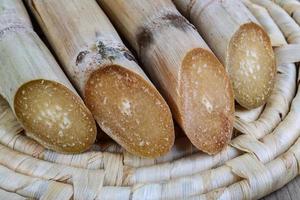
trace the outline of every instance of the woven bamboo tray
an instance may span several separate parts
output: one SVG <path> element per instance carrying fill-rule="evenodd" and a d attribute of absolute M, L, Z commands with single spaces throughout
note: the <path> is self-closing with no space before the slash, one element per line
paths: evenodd
<path fill-rule="evenodd" d="M 280 188 L 290 181 L 300 173 L 300 92 L 297 88 L 300 78 L 297 67 L 295 63 L 300 61 L 300 3 L 294 0 L 288 1 L 279 0 L 274 3 L 269 0 L 253 0 L 245 2 L 269 34 L 274 47 L 278 65 L 277 82 L 272 95 L 264 107 L 249 111 L 237 111 L 235 125 L 237 136 L 232 141 L 230 145 L 219 154 L 212 156 L 202 153 L 195 149 L 185 137 L 177 138 L 175 145 L 167 155 L 156 159 L 147 159 L 136 157 L 126 152 L 116 144 L 111 143 L 103 144 L 95 144 L 91 151 L 78 155 L 64 155 L 46 149 L 24 135 L 23 131 L 6 102 L 1 97 L 0 102 L 0 199 L 26 199 L 30 198 L 39 199 L 112 199 L 258 199 Z M 260 5 L 254 7 L 253 3 Z"/>

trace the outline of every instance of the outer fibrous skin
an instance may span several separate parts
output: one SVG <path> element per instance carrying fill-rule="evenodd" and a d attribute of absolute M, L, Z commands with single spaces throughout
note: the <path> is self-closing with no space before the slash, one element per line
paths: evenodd
<path fill-rule="evenodd" d="M 171 1 L 165 1 L 127 0 L 123 1 L 119 0 L 113 1 L 103 0 L 98 2 L 120 31 L 133 47 L 138 54 L 143 65 L 160 91 L 167 100 L 172 110 L 174 117 L 189 138 L 196 147 L 210 154 L 216 153 L 223 149 L 231 138 L 234 107 L 233 95 L 230 83 L 221 64 L 212 53 L 208 47 L 192 25 L 177 11 Z"/>
<path fill-rule="evenodd" d="M 169 151 L 174 142 L 174 130 L 172 118 L 170 110 L 167 104 L 138 65 L 134 57 L 129 50 L 125 47 L 120 38 L 108 19 L 95 1 L 91 0 L 84 1 L 78 0 L 56 0 L 52 1 L 44 0 L 32 0 L 27 1 L 55 51 L 65 70 L 84 98 L 86 104 L 91 111 L 102 130 L 128 151 L 133 154 L 145 157 L 157 157 Z"/>
<path fill-rule="evenodd" d="M 94 120 L 91 114 L 73 88 L 48 50 L 33 30 L 28 16 L 25 9 L 20 1 L 12 0 L 1 0 L 0 21 L 0 93 L 9 103 L 19 121 L 25 129 L 28 136 L 34 139 L 46 147 L 53 150 L 65 153 L 78 153 L 87 150 L 94 143 L 96 136 L 96 128 Z"/>
<path fill-rule="evenodd" d="M 191 0 L 174 0 L 174 2 L 182 13 L 186 15 L 197 28 L 200 33 L 213 51 L 225 66 L 232 82 L 236 101 L 242 106 L 248 109 L 259 107 L 264 104 L 270 95 L 274 85 L 276 71 L 274 55 L 269 37 L 259 25 L 255 18 L 243 4 L 241 1 L 228 0 L 224 1 L 218 0 L 214 1 L 206 0 L 197 1 Z"/>

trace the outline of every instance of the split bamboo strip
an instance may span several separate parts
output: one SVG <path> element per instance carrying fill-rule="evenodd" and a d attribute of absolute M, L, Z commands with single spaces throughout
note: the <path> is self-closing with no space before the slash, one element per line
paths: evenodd
<path fill-rule="evenodd" d="M 3 95 L 10 105 L 19 121 L 27 131 L 27 135 L 46 147 L 58 151 L 68 153 L 77 153 L 87 150 L 94 143 L 96 136 L 96 128 L 94 120 L 90 112 L 85 106 L 73 88 L 48 50 L 33 30 L 25 9 L 20 0 L 1 0 L 0 19 L 0 89 L 0 94 Z"/>
<path fill-rule="evenodd" d="M 296 0 L 271 0 L 274 2 L 279 5 L 294 19 L 300 26 L 300 2 Z"/>
<path fill-rule="evenodd" d="M 138 54 L 141 61 L 149 74 L 168 102 L 173 112 L 174 117 L 194 145 L 201 150 L 210 154 L 214 154 L 221 151 L 229 141 L 231 137 L 232 131 L 234 104 L 231 85 L 223 67 L 213 54 L 194 28 L 176 9 L 170 0 L 158 0 L 154 1 L 140 0 L 111 1 L 107 0 L 100 0 L 99 3 L 116 26 L 129 42 Z"/>
<path fill-rule="evenodd" d="M 171 113 L 167 104 L 135 61 L 135 59 L 129 50 L 125 47 L 120 38 L 108 19 L 94 0 L 87 0 L 83 1 L 79 0 L 28 0 L 30 7 L 50 42 L 56 54 L 62 63 L 65 70 L 84 98 L 87 105 L 92 112 L 101 129 L 111 137 L 128 151 L 133 154 L 145 157 L 157 157 L 168 152 L 174 143 L 174 128 Z"/>
<path fill-rule="evenodd" d="M 175 0 L 173 1 L 181 12 L 191 20 L 213 51 L 225 66 L 232 82 L 236 101 L 242 106 L 249 109 L 258 107 L 265 104 L 273 89 L 275 80 L 276 70 L 274 55 L 271 45 L 270 39 L 263 29 L 259 26 L 257 21 L 241 1 L 232 0 L 220 1 L 203 0 L 199 1 L 189 0 Z"/>
<path fill-rule="evenodd" d="M 286 44 L 286 41 L 282 33 L 271 17 L 268 12 L 264 7 L 254 4 L 249 0 L 243 0 L 243 2 L 251 12 L 256 18 L 263 27 L 268 34 L 271 40 L 272 45 L 273 47 L 276 46 L 276 47 L 281 46 Z"/>

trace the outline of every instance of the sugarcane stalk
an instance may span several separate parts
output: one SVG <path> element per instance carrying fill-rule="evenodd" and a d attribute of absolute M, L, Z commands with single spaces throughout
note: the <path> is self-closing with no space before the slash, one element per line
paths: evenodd
<path fill-rule="evenodd" d="M 34 31 L 33 31 L 30 20 L 21 1 L 13 0 L 1 0 L 0 5 L 0 94 L 7 100 L 19 121 L 26 130 L 27 135 L 46 147 L 56 151 L 67 153 L 77 153 L 87 150 L 94 143 L 96 136 L 96 128 L 94 120 L 90 112 L 86 107 L 62 71 L 49 51 Z"/>
<path fill-rule="evenodd" d="M 232 132 L 233 113 L 234 109 L 232 91 L 231 85 L 223 67 L 194 28 L 176 9 L 172 2 L 159 0 L 155 1 L 138 0 L 112 1 L 104 0 L 98 2 L 113 22 L 118 29 L 129 42 L 137 53 L 145 69 L 168 102 L 171 108 L 174 117 L 194 145 L 199 149 L 210 154 L 216 153 L 222 150 L 230 140 Z"/>
<path fill-rule="evenodd" d="M 95 118 L 102 130 L 128 151 L 133 154 L 145 157 L 157 157 L 169 151 L 174 142 L 174 130 L 171 113 L 166 103 L 139 66 L 130 51 L 125 47 L 113 26 L 95 1 L 91 0 L 84 1 L 78 0 L 56 0 L 52 1 L 44 0 L 40 1 L 32 0 L 27 1 L 27 2 L 42 28 L 49 41 L 62 64 L 64 69 L 83 97 L 88 107 L 92 112 Z"/>
<path fill-rule="evenodd" d="M 191 0 L 174 0 L 174 2 L 182 13 L 189 18 L 191 22 L 195 25 L 200 33 L 213 51 L 225 66 L 232 82 L 236 101 L 242 106 L 248 109 L 259 107 L 265 103 L 270 95 L 274 86 L 276 72 L 275 59 L 271 44 L 270 39 L 263 29 L 258 24 L 255 18 L 243 4 L 241 1 L 230 0 L 222 1 L 201 0 L 197 1 Z"/>

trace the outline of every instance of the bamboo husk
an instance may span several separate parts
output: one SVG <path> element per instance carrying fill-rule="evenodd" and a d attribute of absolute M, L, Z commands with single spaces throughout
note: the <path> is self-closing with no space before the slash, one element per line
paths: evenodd
<path fill-rule="evenodd" d="M 33 30 L 28 16 L 25 9 L 20 1 L 1 0 L 0 23 L 0 58 L 1 62 L 0 75 L 0 93 L 9 103 L 19 121 L 27 131 L 27 135 L 46 147 L 58 151 L 68 153 L 82 152 L 90 148 L 96 137 L 96 126 L 91 114 L 78 96 L 73 88 L 48 50 Z"/>
<path fill-rule="evenodd" d="M 242 106 L 248 109 L 255 108 L 265 104 L 274 87 L 276 71 L 275 61 L 269 37 L 259 25 L 255 18 L 243 4 L 241 1 L 230 0 L 224 1 L 215 1 L 205 0 L 199 1 L 173 0 L 180 11 L 191 20 L 205 40 L 226 68 L 226 70 L 231 79 L 233 86 L 236 101 Z"/>
<path fill-rule="evenodd" d="M 214 154 L 221 151 L 229 141 L 231 137 L 234 105 L 231 86 L 222 66 L 190 23 L 187 22 L 176 9 L 170 0 L 164 1 L 160 0 L 156 1 L 137 0 L 131 1 L 107 1 L 98 1 L 107 14 L 119 30 L 129 42 L 138 54 L 146 70 L 168 102 L 172 110 L 174 118 L 179 124 L 193 144 L 201 150 L 210 154 Z"/>
<path fill-rule="evenodd" d="M 87 105 L 92 112 L 101 129 L 129 152 L 144 157 L 157 157 L 169 151 L 174 142 L 174 131 L 171 113 L 166 103 L 136 62 L 130 51 L 125 47 L 117 33 L 105 15 L 94 0 L 83 1 L 79 0 L 62 0 L 50 1 L 44 0 L 42 1 L 30 0 L 27 1 L 55 51 L 65 70 L 84 98 Z"/>
<path fill-rule="evenodd" d="M 282 7 L 296 22 L 300 25 L 300 2 L 296 0 L 271 0 Z"/>

